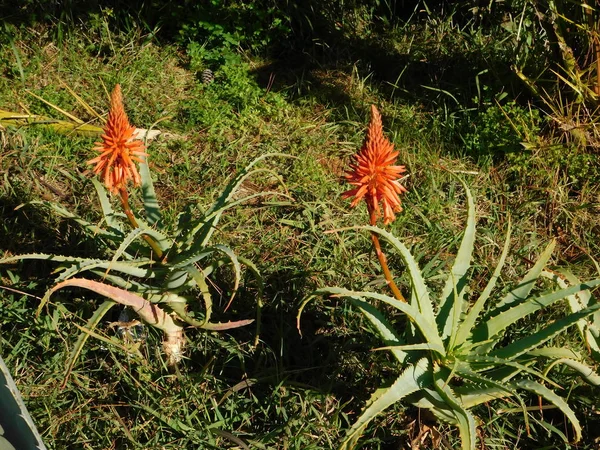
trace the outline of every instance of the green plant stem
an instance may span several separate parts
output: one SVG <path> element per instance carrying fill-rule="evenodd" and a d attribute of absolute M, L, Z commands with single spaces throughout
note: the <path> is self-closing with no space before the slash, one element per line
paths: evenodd
<path fill-rule="evenodd" d="M 128 198 L 128 193 L 125 188 L 121 188 L 119 191 L 121 201 L 123 209 L 131 224 L 133 228 L 138 228 L 139 226 L 131 209 L 129 205 Z M 163 259 L 163 253 L 156 242 L 153 238 L 145 234 L 141 235 L 144 239 L 150 246 L 158 258 L 161 259 L 161 262 L 165 262 Z"/>
<path fill-rule="evenodd" d="M 381 266 L 383 270 L 384 274 L 386 280 L 388 285 L 393 293 L 395 298 L 398 300 L 406 303 L 406 300 L 393 280 L 392 275 L 390 271 L 387 263 L 387 259 L 381 248 L 379 240 L 377 234 L 371 231 L 371 238 Z M 369 208 L 370 216 L 370 224 L 374 226 L 376 225 L 376 220 L 375 211 Z"/>

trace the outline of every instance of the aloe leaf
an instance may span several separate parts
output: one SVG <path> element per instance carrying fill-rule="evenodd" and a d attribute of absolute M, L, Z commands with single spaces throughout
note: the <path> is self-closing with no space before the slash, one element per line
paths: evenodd
<path fill-rule="evenodd" d="M 398 346 L 390 346 L 389 348 L 400 364 L 404 364 L 408 354 L 402 349 L 400 347 L 402 340 L 395 332 L 392 327 L 380 311 L 370 304 L 359 298 L 352 298 L 351 296 L 350 300 L 354 306 L 358 308 L 372 324 L 376 329 L 384 341 L 398 344 Z"/>
<path fill-rule="evenodd" d="M 464 408 L 469 409 L 481 404 L 494 400 L 509 397 L 516 398 L 520 405 L 523 413 L 526 428 L 529 428 L 529 421 L 527 412 L 527 408 L 524 401 L 514 388 L 503 383 L 500 383 L 477 374 L 475 376 L 467 374 L 461 373 L 462 376 L 479 384 L 474 386 L 464 385 L 454 389 L 460 399 L 461 404 Z M 487 387 L 481 387 L 482 382 Z"/>
<path fill-rule="evenodd" d="M 91 259 L 39 253 L 34 253 L 10 257 L 0 260 L 0 264 L 8 263 L 23 260 L 31 259 L 44 260 L 56 262 L 65 262 L 71 264 L 86 266 L 94 265 L 94 267 L 107 268 L 110 266 L 111 270 L 117 271 L 131 276 L 145 278 L 156 278 L 157 271 L 153 269 L 140 267 L 144 265 L 151 264 L 152 260 L 141 260 L 111 263 L 110 261 L 98 260 Z"/>
<path fill-rule="evenodd" d="M 565 400 L 554 392 L 541 384 L 530 380 L 522 379 L 514 382 L 515 386 L 533 393 L 542 397 L 554 405 L 565 415 L 572 425 L 575 433 L 575 437 L 574 441 L 577 442 L 581 439 L 581 426 L 572 409 L 570 408 Z"/>
<path fill-rule="evenodd" d="M 90 290 L 113 300 L 119 303 L 130 307 L 147 323 L 162 330 L 167 334 L 181 331 L 181 326 L 175 324 L 171 316 L 154 304 L 150 303 L 144 298 L 120 288 L 112 286 L 96 281 L 79 278 L 75 278 L 59 283 L 49 290 L 49 294 L 65 287 L 79 287 Z"/>
<path fill-rule="evenodd" d="M 461 404 L 467 409 L 479 404 L 498 398 L 504 398 L 510 396 L 515 397 L 520 404 L 523 412 L 526 428 L 529 427 L 527 411 L 525 403 L 516 390 L 508 383 L 493 379 L 472 371 L 467 364 L 459 364 L 456 373 L 461 377 L 475 384 L 470 386 L 468 384 L 460 385 L 463 396 L 459 393 L 458 388 L 453 389 L 460 399 Z M 492 389 L 487 392 L 481 392 L 482 385 Z M 496 395 L 491 397 L 492 392 Z"/>
<path fill-rule="evenodd" d="M 44 260 L 60 262 L 64 262 L 73 263 L 80 262 L 97 261 L 91 259 L 49 254 L 41 253 L 30 253 L 21 255 L 11 256 L 0 260 L 0 264 L 4 264 L 23 260 L 32 259 Z"/>
<path fill-rule="evenodd" d="M 92 178 L 92 182 L 96 190 L 100 203 L 103 213 L 104 218 L 109 228 L 122 232 L 122 226 L 120 222 L 115 218 L 117 217 L 113 209 L 103 184 L 99 182 L 96 178 Z"/>
<path fill-rule="evenodd" d="M 445 378 L 439 368 L 434 368 L 433 375 L 434 386 L 437 392 L 455 415 L 461 439 L 461 448 L 464 450 L 475 450 L 476 440 L 476 426 L 474 416 L 462 405 L 460 400 L 452 391 Z"/>
<path fill-rule="evenodd" d="M 126 279 L 113 273 L 109 273 L 94 268 L 90 269 L 85 269 L 98 276 L 102 281 L 107 281 L 115 285 L 128 291 L 143 294 L 151 301 L 154 296 L 163 297 L 164 295 L 164 288 L 161 286 L 155 286 L 138 281 L 128 276 Z M 58 279 L 56 281 L 64 281 Z"/>
<path fill-rule="evenodd" d="M 446 340 L 449 336 L 453 336 L 457 333 L 459 324 L 460 316 L 463 310 L 464 294 L 467 283 L 467 279 L 466 275 L 471 263 L 472 254 L 475 240 L 475 208 L 472 195 L 466 184 L 463 180 L 459 179 L 464 186 L 467 197 L 467 225 L 455 260 L 442 291 L 437 316 L 437 324 L 440 331 L 442 340 Z"/>
<path fill-rule="evenodd" d="M 131 244 L 133 242 L 142 235 L 147 234 L 146 230 L 140 228 L 136 228 L 127 234 L 116 251 L 112 258 L 111 263 L 116 263 L 126 251 Z"/>
<path fill-rule="evenodd" d="M 600 302 L 587 308 L 571 314 L 554 322 L 550 325 L 537 332 L 511 343 L 504 347 L 491 352 L 490 355 L 501 358 L 512 359 L 520 355 L 536 348 L 563 331 L 569 327 L 575 324 L 580 320 L 592 314 L 600 309 Z"/>
<path fill-rule="evenodd" d="M 591 320 L 581 320 L 576 324 L 582 337 L 587 344 L 594 358 L 600 361 L 600 311 L 596 311 L 592 316 Z M 541 275 L 553 280 L 562 288 L 568 287 L 569 283 L 572 285 L 582 282 L 574 275 L 567 271 L 561 271 L 560 274 L 546 270 Z M 586 290 L 567 297 L 571 311 L 576 312 L 589 305 L 593 298 L 590 292 Z"/>
<path fill-rule="evenodd" d="M 146 234 L 153 238 L 163 252 L 165 252 L 171 247 L 172 243 L 172 239 L 162 233 L 155 228 L 156 224 L 152 225 L 148 224 L 145 220 L 139 217 L 135 217 L 138 224 L 138 227 L 144 229 Z"/>
<path fill-rule="evenodd" d="M 390 387 L 378 389 L 372 396 L 359 419 L 354 423 L 348 432 L 339 450 L 348 450 L 352 449 L 359 439 L 365 428 L 374 417 L 395 403 L 401 400 L 405 397 L 427 386 L 431 383 L 431 378 L 429 370 L 429 364 L 426 358 L 423 358 L 414 365 L 409 365 Z"/>
<path fill-rule="evenodd" d="M 61 274 L 57 277 L 56 281 L 60 282 L 70 278 L 79 273 L 87 271 L 92 271 L 98 267 L 106 265 L 106 261 L 100 260 L 89 260 L 84 262 L 77 262 L 64 269 Z"/>
<path fill-rule="evenodd" d="M 470 309 L 462 323 L 460 323 L 457 333 L 453 336 L 454 338 L 449 347 L 452 348 L 463 345 L 469 336 L 486 302 L 495 286 L 505 262 L 510 246 L 511 226 L 511 222 L 509 218 L 508 224 L 508 228 L 502 252 L 497 265 L 491 277 L 483 291 L 475 303 Z"/>
<path fill-rule="evenodd" d="M 495 356 L 475 356 L 468 359 L 468 363 L 478 372 L 484 371 L 488 371 L 492 368 L 501 366 L 512 367 L 519 371 L 519 373 L 526 373 L 538 378 L 557 388 L 560 388 L 560 386 L 540 372 L 530 367 L 521 361 L 512 361 L 507 359 L 503 359 Z M 499 373 L 505 378 L 507 374 L 504 372 L 487 372 L 485 376 L 493 380 L 506 381 L 505 379 L 497 379 Z M 474 364 L 481 364 L 483 366 L 475 368 Z"/>
<path fill-rule="evenodd" d="M 224 310 L 227 310 L 231 304 L 238 290 L 241 278 L 241 267 L 237 255 L 228 247 L 224 245 L 218 244 L 211 248 L 217 251 L 221 252 L 227 256 L 233 265 L 235 277 L 233 289 L 229 300 Z"/>
<path fill-rule="evenodd" d="M 210 320 L 212 313 L 212 296 L 211 296 L 208 284 L 206 282 L 206 275 L 202 271 L 198 270 L 195 266 L 191 265 L 186 268 L 187 273 L 191 275 L 197 286 L 200 291 L 202 297 L 205 305 L 205 316 L 204 323 L 206 323 Z"/>
<path fill-rule="evenodd" d="M 576 285 L 535 298 L 531 298 L 525 302 L 522 302 L 511 308 L 502 312 L 482 323 L 474 329 L 472 334 L 473 342 L 479 342 L 493 338 L 497 338 L 500 332 L 517 321 L 532 313 L 552 304 L 557 301 L 582 290 L 590 289 L 600 284 L 600 279 L 598 279 Z"/>
<path fill-rule="evenodd" d="M 150 225 L 160 225 L 161 215 L 160 207 L 156 196 L 151 175 L 146 157 L 142 155 L 141 159 L 144 161 L 139 163 L 141 182 L 142 198 L 147 220 Z"/>
<path fill-rule="evenodd" d="M 170 299 L 167 303 L 169 307 L 178 317 L 180 319 L 189 325 L 196 327 L 203 327 L 207 322 L 204 318 L 201 320 L 197 320 L 189 315 L 186 309 L 186 302 L 182 299 L 183 300 Z"/>
<path fill-rule="evenodd" d="M 63 389 L 66 385 L 75 363 L 81 352 L 86 342 L 90 335 L 91 334 L 83 332 L 79 335 L 78 339 L 70 353 L 67 363 L 62 385 Z M 106 300 L 96 310 L 92 316 L 88 321 L 86 325 L 86 329 L 91 331 L 95 329 L 105 315 L 115 304 L 115 302 L 111 300 Z"/>
<path fill-rule="evenodd" d="M 180 324 L 175 322 L 171 316 L 155 304 L 151 303 L 142 297 L 122 289 L 99 282 L 80 278 L 75 278 L 60 283 L 55 286 L 46 294 L 45 298 L 49 298 L 52 293 L 59 289 L 72 286 L 87 289 L 109 298 L 121 304 L 132 307 L 132 308 L 144 322 L 163 331 L 164 336 L 163 343 L 163 349 L 168 358 L 168 364 L 173 365 L 180 361 L 182 357 L 182 353 L 185 340 L 183 333 L 183 328 Z"/>
<path fill-rule="evenodd" d="M 369 303 L 361 299 L 358 297 L 349 297 L 351 302 L 363 313 L 376 329 L 384 341 L 392 343 L 403 344 L 402 340 L 396 333 L 391 325 L 385 318 L 382 313 Z M 306 305 L 314 298 L 323 295 L 317 291 L 312 294 L 303 301 L 300 306 L 296 317 L 297 321 L 297 329 L 300 335 L 302 335 L 301 328 L 301 315 Z M 400 364 L 404 364 L 407 356 L 406 352 L 392 347 L 391 351 Z"/>
<path fill-rule="evenodd" d="M 420 350 L 435 351 L 435 349 L 428 343 L 418 343 L 416 344 L 394 345 L 390 345 L 373 349 L 373 351 L 390 350 L 396 349 L 403 351 L 416 351 Z"/>
<path fill-rule="evenodd" d="M 192 265 L 197 262 L 212 254 L 215 250 L 211 247 L 204 247 L 204 248 L 192 251 L 185 252 L 178 254 L 171 259 L 169 265 L 173 269 L 184 269 L 188 266 Z"/>
<path fill-rule="evenodd" d="M 372 226 L 362 226 L 357 228 L 374 232 L 381 236 L 387 241 L 399 252 L 407 266 L 411 280 L 412 290 L 411 294 L 416 300 L 418 309 L 423 316 L 425 320 L 435 327 L 435 317 L 432 304 L 423 277 L 416 261 L 408 249 L 392 234 L 380 228 Z"/>
<path fill-rule="evenodd" d="M 455 389 L 457 396 L 459 397 L 462 404 L 465 408 L 469 409 L 474 407 L 491 401 L 505 398 L 511 396 L 512 394 L 504 388 L 500 388 L 492 386 L 479 387 L 471 389 L 471 386 L 466 385 Z"/>
<path fill-rule="evenodd" d="M 212 331 L 221 331 L 240 327 L 248 325 L 254 322 L 254 319 L 246 319 L 237 321 L 223 322 L 218 322 L 214 323 L 203 320 L 199 321 L 188 315 L 185 309 L 186 300 L 178 296 L 170 295 L 166 302 L 169 306 L 178 316 L 181 319 L 192 326 Z"/>
<path fill-rule="evenodd" d="M 479 373 L 471 368 L 469 364 L 463 363 L 457 365 L 455 372 L 458 376 L 475 384 L 469 388 L 466 384 L 454 388 L 455 393 L 464 392 L 469 392 L 470 390 L 477 389 L 483 386 L 491 387 L 505 391 L 509 395 L 516 395 L 517 393 L 515 389 L 511 385 L 500 380 L 488 377 L 484 374 Z"/>
<path fill-rule="evenodd" d="M 191 287 L 193 283 L 191 284 L 189 277 L 190 271 L 193 265 L 191 265 L 182 269 L 176 270 L 170 270 L 165 278 L 163 285 L 163 289 L 170 291 L 179 290 L 184 290 Z"/>
<path fill-rule="evenodd" d="M 495 307 L 491 314 L 493 315 L 499 311 L 509 306 L 519 304 L 526 300 L 540 275 L 547 264 L 552 254 L 556 244 L 556 240 L 552 240 L 548 245 L 535 264 L 516 287 L 509 292 Z"/>
<path fill-rule="evenodd" d="M 189 248 L 202 248 L 207 244 L 219 221 L 222 213 L 226 209 L 225 206 L 231 201 L 233 196 L 242 184 L 247 178 L 255 173 L 269 170 L 267 169 L 251 169 L 258 163 L 267 158 L 276 156 L 287 157 L 292 156 L 279 153 L 270 153 L 258 157 L 249 164 L 240 172 L 235 177 L 226 187 L 219 197 L 207 212 L 203 221 L 197 225 L 183 230 L 180 235 L 183 237 L 183 242 Z"/>
<path fill-rule="evenodd" d="M 564 358 L 581 360 L 581 355 L 571 349 L 566 348 L 562 347 L 543 347 L 527 352 L 526 356 L 532 356 L 536 357 L 539 356 L 553 359 L 558 358 Z"/>
<path fill-rule="evenodd" d="M 496 365 L 486 369 L 484 373 L 487 378 L 501 382 L 505 383 L 520 374 L 524 371 L 519 365 L 515 363 L 516 364 L 502 365 Z M 520 365 L 529 368 L 529 366 L 533 364 L 533 361 L 520 361 Z"/>
<path fill-rule="evenodd" d="M 134 261 L 115 261 L 117 262 L 109 261 L 100 261 L 96 267 L 99 268 L 110 269 L 110 271 L 118 272 L 127 275 L 147 279 L 153 279 L 158 278 L 158 275 L 162 272 L 160 268 L 141 267 L 152 263 L 152 260 L 138 260 Z"/>
<path fill-rule="evenodd" d="M 227 322 L 221 322 L 211 323 L 211 322 L 203 324 L 200 328 L 212 331 L 222 331 L 230 329 L 237 328 L 251 324 L 254 322 L 254 319 L 246 319 L 244 320 L 233 321 Z"/>
<path fill-rule="evenodd" d="M 31 254 L 29 255 L 20 255 L 15 259 L 39 259 L 55 261 L 66 261 L 72 263 L 72 267 L 67 269 L 67 275 L 70 277 L 82 271 L 90 271 L 97 273 L 94 269 L 102 268 L 107 269 L 110 267 L 113 270 L 124 273 L 128 275 L 146 278 L 152 278 L 156 277 L 156 273 L 150 269 L 136 267 L 136 265 L 148 263 L 143 261 L 127 263 L 118 262 L 114 264 L 108 261 L 96 260 L 98 261 L 81 258 L 70 258 L 53 255 L 42 255 L 48 258 L 41 258 L 39 254 Z M 36 311 L 36 316 L 38 316 L 45 305 L 48 301 L 53 291 L 49 289 L 42 299 Z M 60 277 L 63 283 L 66 276 Z M 106 276 L 104 272 L 101 276 Z"/>
<path fill-rule="evenodd" d="M 122 235 L 114 230 L 110 230 L 110 231 L 93 224 L 71 212 L 56 203 L 45 201 L 32 201 L 27 204 L 39 204 L 48 207 L 58 214 L 61 217 L 73 220 L 83 227 L 91 234 L 96 237 L 99 236 L 112 240 L 116 240 Z"/>
<path fill-rule="evenodd" d="M 389 304 L 407 315 L 409 318 L 419 329 L 426 341 L 430 343 L 431 347 L 443 357 L 446 353 L 443 344 L 438 334 L 435 325 L 426 320 L 425 316 L 414 307 L 405 302 L 401 302 L 396 299 L 382 294 L 367 292 L 350 291 L 342 288 L 330 287 L 317 290 L 316 293 L 323 295 L 328 295 L 361 299 L 364 298 L 371 298 L 379 300 Z"/>
<path fill-rule="evenodd" d="M 407 397 L 406 401 L 419 408 L 427 409 L 434 414 L 437 419 L 445 423 L 456 426 L 457 422 L 456 416 L 448 406 L 444 399 L 440 396 L 434 388 L 430 387 L 422 389 L 416 393 Z"/>
<path fill-rule="evenodd" d="M 579 373 L 584 380 L 591 385 L 600 386 L 600 375 L 596 372 L 590 367 L 583 363 L 569 358 L 562 358 L 552 362 L 545 370 L 546 375 L 555 365 L 559 364 L 563 364 L 569 367 Z"/>
<path fill-rule="evenodd" d="M 208 244 L 213 233 L 216 229 L 222 215 L 226 211 L 255 198 L 270 196 L 281 196 L 288 197 L 287 195 L 274 191 L 264 191 L 244 197 L 234 201 L 229 201 L 216 210 L 211 209 L 198 221 L 191 222 L 193 226 L 184 228 L 178 236 L 177 241 L 182 249 L 189 251 L 198 251 Z M 248 174 L 249 176 L 266 170 L 262 169 L 257 169 Z"/>
<path fill-rule="evenodd" d="M 172 239 L 164 235 L 164 234 L 153 228 L 150 228 L 145 224 L 143 220 L 137 219 L 139 225 L 144 227 L 145 234 L 151 237 L 157 243 L 159 247 L 163 252 L 167 252 L 170 248 L 172 244 Z"/>
<path fill-rule="evenodd" d="M 0 450 L 17 450 L 12 444 L 16 445 L 18 449 L 47 450 L 47 449 L 32 419 L 8 367 L 0 355 L 0 401 L 1 407 L 2 425 L 0 425 Z"/>

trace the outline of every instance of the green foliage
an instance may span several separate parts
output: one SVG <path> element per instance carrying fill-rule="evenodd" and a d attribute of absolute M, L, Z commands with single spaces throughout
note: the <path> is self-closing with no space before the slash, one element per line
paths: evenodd
<path fill-rule="evenodd" d="M 232 50 L 241 46 L 254 50 L 260 50 L 285 37 L 289 32 L 288 19 L 279 7 L 268 1 L 261 2 L 247 1 L 226 2 L 221 0 L 211 0 L 211 1 L 186 6 L 175 14 L 181 14 L 184 22 L 179 31 L 179 39 L 183 42 L 202 42 L 211 49 L 219 49 Z"/>
<path fill-rule="evenodd" d="M 598 384 L 600 377 L 582 361 L 575 361 L 575 353 L 564 348 L 543 346 L 573 325 L 600 311 L 600 304 L 588 302 L 564 317 L 541 327 L 531 334 L 507 341 L 505 337 L 510 327 L 521 320 L 563 299 L 576 294 L 589 298 L 589 290 L 600 285 L 600 279 L 582 283 L 578 282 L 560 290 L 534 294 L 534 287 L 554 249 L 555 243 L 551 242 L 536 263 L 514 288 L 500 299 L 492 298 L 510 247 L 510 228 L 496 269 L 483 290 L 473 289 L 475 303 L 470 302 L 469 272 L 475 243 L 475 206 L 470 192 L 465 184 L 468 202 L 467 225 L 455 260 L 437 302 L 433 301 L 423 275 L 410 251 L 390 233 L 373 226 L 357 227 L 380 235 L 399 253 L 407 267 L 411 286 L 411 303 L 407 304 L 382 294 L 331 287 L 319 289 L 302 305 L 298 314 L 298 326 L 304 305 L 315 296 L 324 295 L 348 299 L 369 320 L 401 367 L 402 372 L 393 384 L 374 393 L 359 418 L 349 431 L 340 449 L 353 449 L 368 423 L 378 414 L 396 402 L 404 401 L 429 410 L 440 420 L 456 426 L 461 436 L 461 449 L 470 450 L 476 449 L 476 419 L 470 408 L 497 399 L 512 397 L 520 403 L 527 421 L 525 403 L 518 391 L 523 390 L 540 396 L 560 410 L 573 426 L 575 442 L 581 439 L 581 426 L 574 412 L 563 398 L 554 392 L 561 387 L 546 376 L 553 365 L 566 361 L 589 382 Z M 396 329 L 375 302 L 386 304 L 399 312 L 405 315 L 408 320 L 405 332 Z M 546 366 L 545 370 L 537 370 L 537 365 Z M 547 387 L 539 382 L 548 383 L 552 388 Z"/>
<path fill-rule="evenodd" d="M 538 157 L 546 161 L 548 166 L 561 168 L 561 172 L 578 188 L 587 181 L 598 183 L 598 167 L 596 155 L 599 147 L 600 135 L 595 124 L 598 118 L 597 102 L 600 91 L 600 79 L 596 62 L 600 57 L 600 45 L 597 39 L 597 26 L 600 11 L 584 3 L 537 0 L 533 2 L 513 2 L 514 14 L 502 25 L 510 34 L 515 50 L 512 68 L 537 103 L 542 106 L 548 116 L 548 122 L 552 128 L 549 134 L 549 142 L 539 148 Z"/>
<path fill-rule="evenodd" d="M 215 69 L 215 82 L 206 87 L 209 92 L 209 96 L 213 98 L 215 102 L 227 102 L 229 108 L 233 107 L 237 113 L 244 113 L 247 108 L 254 112 L 259 106 L 259 101 L 265 94 L 250 74 L 248 65 L 243 62 L 240 55 L 230 50 L 208 50 L 203 46 L 193 43 L 188 46 L 188 53 L 190 57 L 190 68 L 197 72 L 208 66 Z"/>
<path fill-rule="evenodd" d="M 530 152 L 526 152 L 523 143 L 531 144 L 537 141 L 541 130 L 542 121 L 538 109 L 524 108 L 518 105 L 513 101 L 503 105 L 497 104 L 490 106 L 476 116 L 472 126 L 472 130 L 464 135 L 465 147 L 468 153 L 478 157 L 492 156 L 497 160 L 505 159 L 512 165 L 525 165 L 530 156 Z"/>
<path fill-rule="evenodd" d="M 181 360 L 183 345 L 183 324 L 210 330 L 222 330 L 250 324 L 252 320 L 221 323 L 211 323 L 212 298 L 207 278 L 222 265 L 230 263 L 234 269 L 235 279 L 229 303 L 233 300 L 242 278 L 241 263 L 246 265 L 257 281 L 258 300 L 262 291 L 262 279 L 256 267 L 249 261 L 236 255 L 228 246 L 209 244 L 224 211 L 245 201 L 265 195 L 278 195 L 274 192 L 262 192 L 235 199 L 236 192 L 244 181 L 253 174 L 264 170 L 253 168 L 257 163 L 271 155 L 263 155 L 252 162 L 231 181 L 217 200 L 199 219 L 194 219 L 189 212 L 181 214 L 175 235 L 169 237 L 151 225 L 161 227 L 161 214 L 148 167 L 141 167 L 143 199 L 149 225 L 138 219 L 139 227 L 127 233 L 122 223 L 123 215 L 114 211 L 103 186 L 94 179 L 104 217 L 105 227 L 91 223 L 56 204 L 48 202 L 40 203 L 60 216 L 74 220 L 82 226 L 99 246 L 112 253 L 111 259 L 85 258 L 36 253 L 10 257 L 0 260 L 4 264 L 27 259 L 39 259 L 60 263 L 57 284 L 47 292 L 38 309 L 42 309 L 52 293 L 61 288 L 69 286 L 83 287 L 131 308 L 147 323 L 165 332 L 163 345 L 171 363 Z M 112 303 L 104 303 L 88 322 L 92 330 L 109 310 Z M 72 353 L 67 375 L 91 331 L 87 330 L 79 340 Z M 194 297 L 199 294 L 204 302 L 204 312 L 200 311 Z M 98 281 L 75 277 L 83 272 L 102 280 Z M 143 236 L 152 248 L 141 247 L 138 242 Z M 169 313 L 175 313 L 174 321 Z"/>
<path fill-rule="evenodd" d="M 257 115 L 270 115 L 277 114 L 277 109 L 282 107 L 284 101 L 281 94 L 273 92 L 267 92 L 259 86 L 251 72 L 249 66 L 238 53 L 228 49 L 209 49 L 204 45 L 193 42 L 188 45 L 187 52 L 190 59 L 190 67 L 198 76 L 203 69 L 210 68 L 214 71 L 214 81 L 209 84 L 196 86 L 194 97 L 182 104 L 182 113 L 187 119 L 190 126 L 212 127 L 217 125 L 221 130 L 224 126 L 239 127 L 245 123 L 248 119 L 252 120 Z"/>

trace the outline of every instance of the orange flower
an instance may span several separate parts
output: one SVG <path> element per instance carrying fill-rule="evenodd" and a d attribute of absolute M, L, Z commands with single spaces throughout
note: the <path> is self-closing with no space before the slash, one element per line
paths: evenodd
<path fill-rule="evenodd" d="M 96 142 L 94 149 L 102 154 L 87 162 L 96 165 L 93 173 L 102 175 L 105 186 L 114 194 L 124 190 L 129 180 L 133 180 L 134 185 L 138 185 L 142 182 L 135 163 L 144 161 L 140 158 L 147 155 L 142 141 L 132 138 L 136 128 L 131 126 L 124 109 L 120 87 L 117 83 L 111 95 L 111 107 L 102 137 L 102 142 Z"/>
<path fill-rule="evenodd" d="M 402 211 L 401 202 L 398 195 L 408 190 L 397 181 L 400 175 L 406 172 L 405 166 L 394 166 L 399 153 L 394 151 L 393 144 L 385 138 L 383 134 L 381 116 L 376 107 L 371 105 L 371 119 L 365 141 L 345 177 L 348 182 L 357 187 L 341 194 L 345 198 L 354 197 L 350 207 L 355 207 L 363 198 L 366 202 L 370 217 L 371 225 L 375 225 L 381 211 L 378 203 L 383 202 L 384 225 L 391 223 L 395 218 L 395 212 Z"/>

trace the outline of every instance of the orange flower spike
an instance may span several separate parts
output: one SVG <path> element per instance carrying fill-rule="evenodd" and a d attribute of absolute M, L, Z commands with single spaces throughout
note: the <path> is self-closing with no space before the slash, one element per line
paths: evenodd
<path fill-rule="evenodd" d="M 142 141 L 132 138 L 136 128 L 130 125 L 128 118 L 124 110 L 120 85 L 116 84 L 111 96 L 111 107 L 102 137 L 102 142 L 96 142 L 94 149 L 101 154 L 87 163 L 95 164 L 94 173 L 101 174 L 105 185 L 113 194 L 125 189 L 129 180 L 133 180 L 134 185 L 141 185 L 141 178 L 135 164 L 143 161 L 141 157 L 147 155 Z"/>
<path fill-rule="evenodd" d="M 357 187 L 341 194 L 345 198 L 354 197 L 351 203 L 351 207 L 355 207 L 362 199 L 366 201 L 372 226 L 374 225 L 381 212 L 379 204 L 383 202 L 383 216 L 385 226 L 395 220 L 395 213 L 403 211 L 399 195 L 408 190 L 397 181 L 402 174 L 406 172 L 405 166 L 399 166 L 393 165 L 397 159 L 399 152 L 395 151 L 392 143 L 384 137 L 381 116 L 376 107 L 371 105 L 371 119 L 365 141 L 345 177 L 348 182 Z"/>

